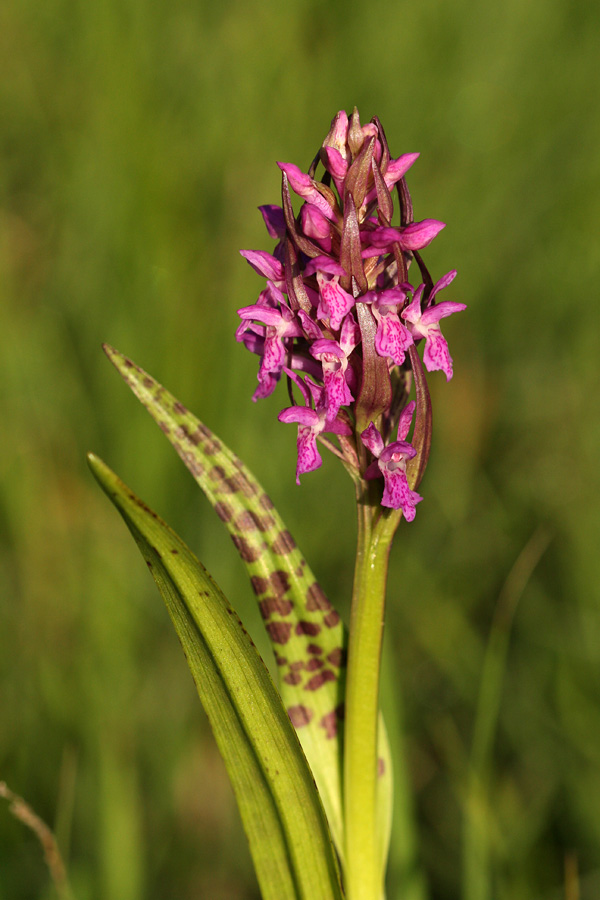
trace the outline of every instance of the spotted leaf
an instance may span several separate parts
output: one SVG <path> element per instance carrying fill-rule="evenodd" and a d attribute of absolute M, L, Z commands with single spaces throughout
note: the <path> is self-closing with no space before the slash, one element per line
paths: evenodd
<path fill-rule="evenodd" d="M 274 653 L 278 669 L 280 693 L 310 765 L 325 809 L 336 848 L 343 863 L 342 768 L 343 709 L 347 636 L 342 623 L 264 490 L 242 462 L 203 424 L 165 389 L 142 369 L 113 348 L 106 346 L 104 351 L 172 444 L 226 527 L 247 570 Z M 380 728 L 380 819 L 382 858 L 386 858 L 389 839 L 392 788 L 391 762 L 384 724 Z"/>
<path fill-rule="evenodd" d="M 90 454 L 89 461 L 92 472 L 127 524 L 162 595 L 182 645 L 236 795 L 264 900 L 342 900 L 337 864 L 325 815 L 309 766 L 272 680 L 252 641 L 217 585 L 180 538 L 96 457 Z"/>

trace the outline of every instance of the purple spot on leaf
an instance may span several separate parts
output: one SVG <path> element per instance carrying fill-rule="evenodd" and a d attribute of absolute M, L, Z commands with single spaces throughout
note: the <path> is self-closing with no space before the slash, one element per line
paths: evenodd
<path fill-rule="evenodd" d="M 267 624 L 266 629 L 272 641 L 277 644 L 286 644 L 289 640 L 292 628 L 291 623 L 277 622 Z"/>
<path fill-rule="evenodd" d="M 308 671 L 314 671 L 319 669 L 323 667 L 324 663 L 323 661 L 315 658 L 312 658 L 306 662 L 305 669 Z"/>
<path fill-rule="evenodd" d="M 270 616 L 276 613 L 282 616 L 286 616 L 289 615 L 293 608 L 293 604 L 289 601 L 279 598 L 271 597 L 259 603 L 259 609 L 262 617 L 266 620 L 270 618 Z"/>
<path fill-rule="evenodd" d="M 321 626 L 315 623 L 309 622 L 304 620 L 297 623 L 295 631 L 297 635 L 305 634 L 311 636 L 315 636 L 319 634 L 321 630 Z"/>
<path fill-rule="evenodd" d="M 303 727 L 309 723 L 313 717 L 313 712 L 303 705 L 299 705 L 288 708 L 288 715 L 294 727 L 297 728 Z"/>
<path fill-rule="evenodd" d="M 341 648 L 336 648 L 327 655 L 327 660 L 333 665 L 339 668 L 345 663 L 346 655 L 345 651 Z"/>
<path fill-rule="evenodd" d="M 222 521 L 227 522 L 231 519 L 232 515 L 232 510 L 226 503 L 222 502 L 217 502 L 214 507 L 214 509 L 217 514 Z"/>
<path fill-rule="evenodd" d="M 316 691 L 326 683 L 337 680 L 334 672 L 328 669 L 326 669 L 314 675 L 304 686 L 304 690 L 312 691 Z"/>
<path fill-rule="evenodd" d="M 241 557 L 244 562 L 254 562 L 259 559 L 262 553 L 261 549 L 250 543 L 244 538 L 237 535 L 231 535 L 232 540 Z"/>
<path fill-rule="evenodd" d="M 306 607 L 309 611 L 324 610 L 331 610 L 331 604 L 320 586 L 316 581 L 307 589 L 306 598 Z"/>

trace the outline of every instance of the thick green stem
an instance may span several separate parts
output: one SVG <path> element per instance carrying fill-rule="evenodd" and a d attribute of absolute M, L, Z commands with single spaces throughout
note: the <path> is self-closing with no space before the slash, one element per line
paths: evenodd
<path fill-rule="evenodd" d="M 350 628 L 345 709 L 344 769 L 344 808 L 346 843 L 346 897 L 350 900 L 380 900 L 383 890 L 383 876 L 381 856 L 377 843 L 376 798 L 378 761 L 377 756 L 377 731 L 379 707 L 379 679 L 388 560 L 392 537 L 398 522 L 398 514 L 382 513 L 380 506 L 374 506 L 359 497 L 358 506 L 358 540 Z"/>

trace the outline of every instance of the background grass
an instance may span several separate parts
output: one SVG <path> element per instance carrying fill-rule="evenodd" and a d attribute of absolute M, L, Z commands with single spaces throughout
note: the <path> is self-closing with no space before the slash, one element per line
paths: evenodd
<path fill-rule="evenodd" d="M 240 247 L 269 248 L 256 206 L 279 200 L 278 158 L 307 167 L 337 110 L 358 105 L 364 121 L 380 116 L 393 153 L 422 151 L 409 179 L 417 218 L 436 217 L 449 224 L 425 256 L 435 276 L 459 268 L 451 299 L 467 301 L 470 309 L 446 324 L 457 373 L 448 387 L 439 373 L 431 379 L 435 406 L 434 448 L 416 521 L 400 531 L 391 566 L 384 697 L 395 743 L 405 742 L 419 830 L 394 832 L 389 898 L 402 900 L 414 842 L 432 900 L 552 900 L 564 897 L 565 857 L 579 869 L 581 900 L 600 896 L 599 304 L 600 126 L 597 70 L 600 22 L 594 0 L 514 0 L 494 5 L 473 2 L 267 2 L 163 0 L 4 0 L 0 14 L 0 384 L 1 424 L 0 775 L 58 830 L 78 898 L 252 900 L 258 895 L 235 806 L 176 639 L 134 544 L 86 470 L 84 452 L 93 448 L 183 535 L 209 567 L 265 650 L 251 595 L 233 548 L 174 453 L 105 360 L 99 346 L 106 339 L 148 369 L 234 448 L 262 480 L 330 595 L 345 613 L 350 589 L 354 533 L 351 484 L 333 460 L 294 486 L 294 431 L 275 422 L 283 396 L 251 404 L 257 362 L 233 341 L 237 307 L 253 302 L 262 283 L 236 253 Z M 476 715 L 485 648 L 502 587 L 517 559 L 534 564 L 531 538 L 550 541 L 522 591 L 509 584 L 503 609 L 517 600 L 499 698 L 499 720 L 486 792 L 469 775 L 474 730 L 493 726 L 493 690 Z M 45 869 L 33 837 L 0 808 L 0 899 L 50 898 Z M 476 836 L 488 835 L 493 880 L 478 893 L 461 862 L 467 823 Z"/>

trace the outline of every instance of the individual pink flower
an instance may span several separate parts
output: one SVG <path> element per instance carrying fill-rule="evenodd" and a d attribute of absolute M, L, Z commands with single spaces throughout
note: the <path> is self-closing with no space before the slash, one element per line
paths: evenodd
<path fill-rule="evenodd" d="M 249 320 L 263 324 L 265 329 L 261 364 L 258 375 L 259 386 L 256 390 L 253 399 L 256 400 L 270 395 L 279 379 L 288 351 L 286 344 L 286 339 L 301 336 L 303 332 L 301 327 L 292 311 L 285 304 L 283 294 L 269 281 L 267 288 L 279 302 L 278 308 L 257 304 L 239 309 L 238 313 L 242 320 Z"/>
<path fill-rule="evenodd" d="M 258 207 L 264 220 L 269 235 L 274 239 L 281 239 L 285 237 L 286 231 L 285 219 L 282 207 L 277 205 L 267 204 Z"/>
<path fill-rule="evenodd" d="M 437 293 L 451 283 L 457 273 L 454 269 L 435 284 L 429 295 L 427 308 L 422 312 L 421 303 L 425 285 L 420 285 L 416 291 L 412 302 L 401 314 L 402 318 L 409 323 L 409 327 L 414 340 L 425 338 L 425 346 L 423 354 L 423 360 L 428 371 L 443 370 L 448 381 L 452 378 L 453 372 L 452 359 L 449 352 L 447 343 L 441 332 L 439 321 L 455 312 L 466 310 L 466 304 L 449 301 L 444 301 L 436 305 L 431 305 Z"/>
<path fill-rule="evenodd" d="M 406 153 L 395 159 L 391 159 L 383 176 L 384 181 L 389 190 L 402 178 L 418 158 L 421 155 L 417 152 L 414 153 Z"/>
<path fill-rule="evenodd" d="M 327 170 L 330 174 L 335 184 L 339 194 L 342 195 L 344 182 L 348 169 L 348 162 L 347 158 L 343 157 L 340 151 L 334 147 L 327 146 L 323 148 L 325 159 L 324 163 Z"/>
<path fill-rule="evenodd" d="M 399 244 L 403 250 L 419 250 L 429 245 L 441 230 L 445 227 L 445 223 L 432 219 L 427 219 L 399 228 L 390 226 L 378 227 L 371 231 L 366 230 L 360 234 L 367 244 L 362 253 L 363 259 L 391 252 L 394 244 Z"/>
<path fill-rule="evenodd" d="M 349 405 L 354 398 L 348 385 L 346 374 L 348 367 L 348 358 L 357 345 L 360 339 L 360 331 L 351 313 L 349 313 L 343 323 L 339 342 L 327 339 L 315 340 L 310 349 L 310 354 L 321 362 L 323 369 L 323 376 L 328 420 L 334 420 L 341 407 Z"/>
<path fill-rule="evenodd" d="M 353 432 L 350 426 L 345 422 L 335 417 L 330 417 L 324 404 L 325 394 L 324 390 L 308 380 L 308 385 L 311 389 L 311 393 L 315 399 L 316 409 L 311 408 L 307 388 L 303 388 L 307 406 L 294 406 L 284 409 L 278 416 L 279 421 L 286 423 L 294 422 L 298 423 L 296 484 L 300 485 L 300 475 L 313 471 L 322 465 L 322 459 L 317 446 L 317 436 L 324 432 L 348 436 Z M 299 384 L 299 378 L 294 378 L 295 383 Z"/>
<path fill-rule="evenodd" d="M 419 156 L 419 153 L 407 153 L 396 159 L 390 160 L 386 170 L 383 174 L 383 181 L 390 192 L 399 180 L 403 177 Z M 363 205 L 365 208 L 375 201 L 378 193 L 374 185 L 367 194 Z M 377 161 L 373 160 L 372 166 L 374 167 Z"/>
<path fill-rule="evenodd" d="M 342 289 L 339 283 L 339 277 L 327 278 L 319 271 L 317 277 L 320 297 L 316 316 L 323 321 L 329 320 L 331 328 L 336 331 L 340 328 L 343 320 L 356 304 L 353 296 Z"/>
<path fill-rule="evenodd" d="M 285 274 L 282 262 L 273 255 L 265 251 L 239 250 L 240 253 L 258 274 L 262 275 L 281 289 L 285 289 Z"/>
<path fill-rule="evenodd" d="M 316 187 L 313 179 L 308 175 L 304 173 L 294 164 L 289 164 L 278 162 L 277 164 L 281 170 L 285 173 L 289 180 L 290 185 L 296 194 L 315 206 L 325 217 L 331 220 L 335 220 L 336 216 L 331 206 Z"/>
<path fill-rule="evenodd" d="M 372 422 L 361 434 L 362 443 L 371 451 L 376 461 L 367 469 L 366 478 L 373 478 L 380 474 L 384 477 L 384 490 L 381 502 L 383 506 L 395 509 L 401 509 L 406 520 L 413 521 L 415 514 L 415 507 L 423 498 L 416 492 L 410 489 L 406 473 L 406 462 L 416 456 L 416 450 L 411 444 L 404 440 L 408 434 L 416 404 L 413 400 L 401 414 L 398 429 L 398 440 L 385 447 L 381 434 Z"/>
<path fill-rule="evenodd" d="M 398 306 L 404 303 L 408 294 L 400 287 L 380 291 L 370 291 L 361 298 L 366 302 L 370 302 L 372 311 L 377 324 L 377 330 L 375 338 L 375 349 L 380 356 L 390 358 L 396 366 L 404 363 L 406 351 L 413 343 L 413 338 L 407 326 L 402 323 L 398 312 Z"/>
<path fill-rule="evenodd" d="M 331 249 L 332 243 L 330 231 L 331 231 L 331 224 L 328 218 L 325 217 L 318 207 L 311 203 L 306 202 L 303 206 L 301 212 L 301 223 L 304 234 L 320 245 L 327 254 Z"/>

